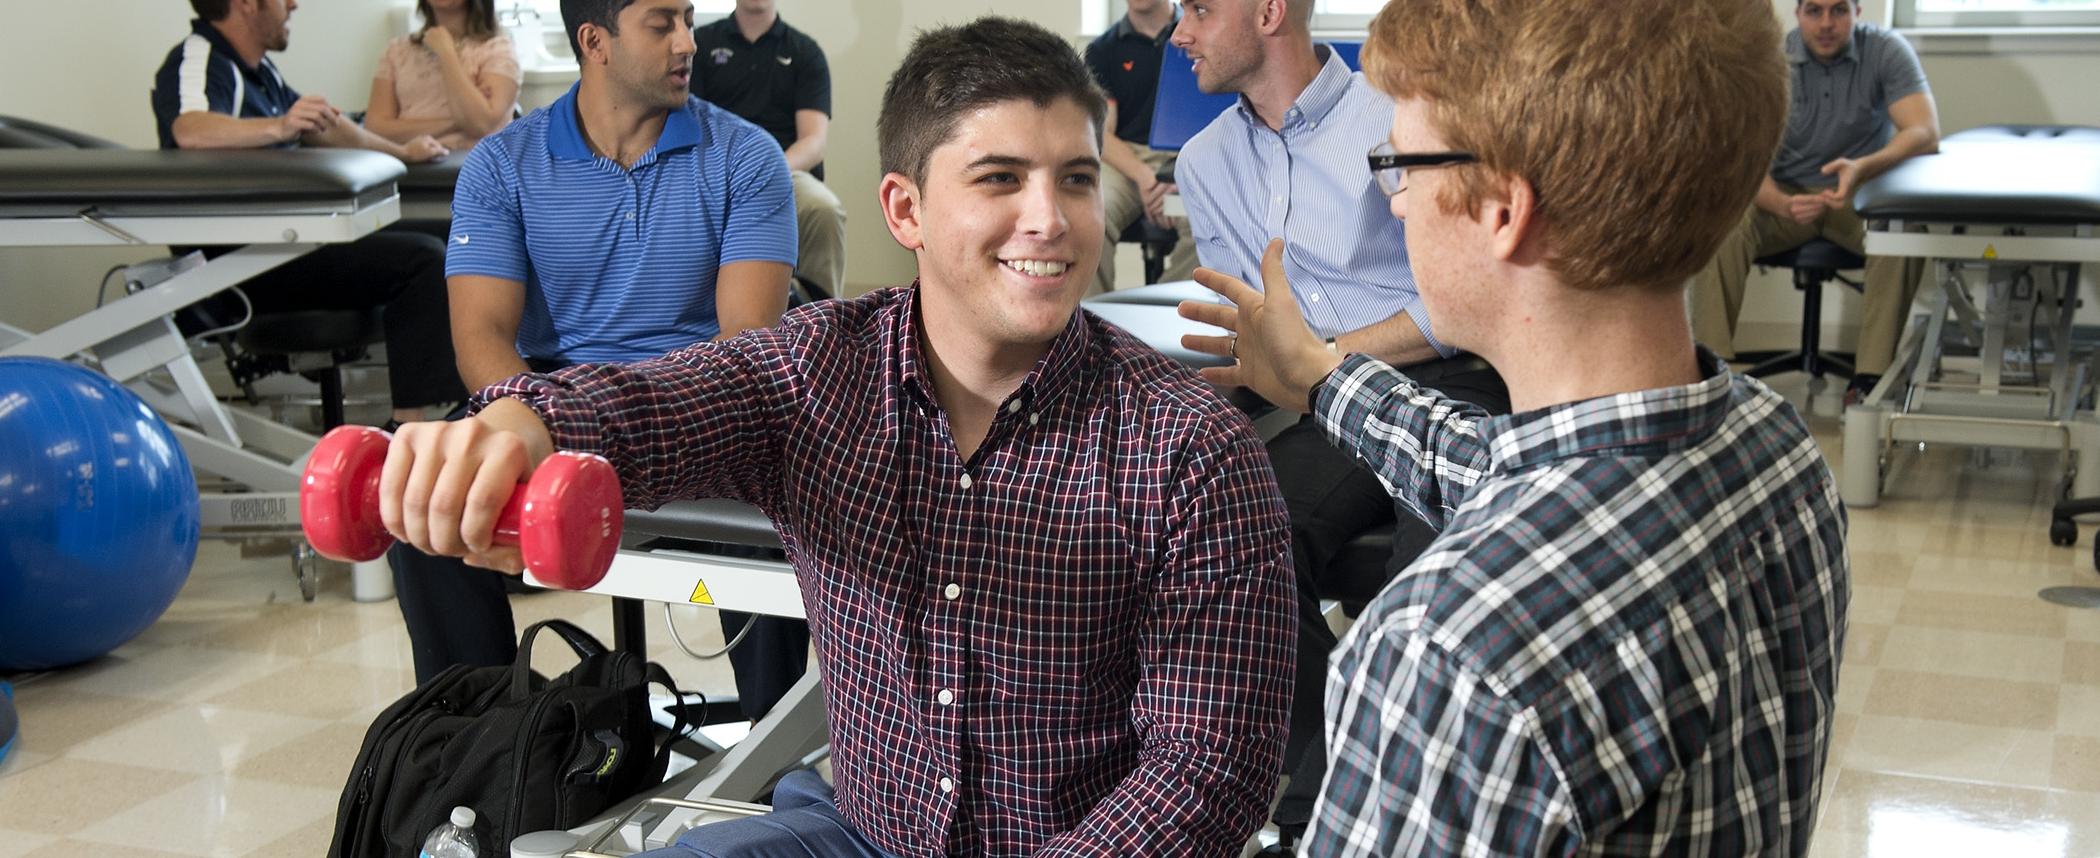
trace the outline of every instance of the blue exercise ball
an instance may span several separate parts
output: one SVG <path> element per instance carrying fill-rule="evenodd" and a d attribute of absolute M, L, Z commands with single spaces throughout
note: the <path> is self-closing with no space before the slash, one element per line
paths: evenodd
<path fill-rule="evenodd" d="M 0 682 L 0 765 L 4 765 L 6 758 L 13 748 L 18 734 L 19 720 L 12 701 L 13 695 L 12 687 L 7 682 Z"/>
<path fill-rule="evenodd" d="M 71 364 L 43 358 L 0 358 L 0 671 L 46 669 L 85 661 L 109 652 L 143 631 L 165 611 L 185 582 L 201 535 L 198 493 L 186 455 L 168 426 L 137 396 L 109 378 Z"/>

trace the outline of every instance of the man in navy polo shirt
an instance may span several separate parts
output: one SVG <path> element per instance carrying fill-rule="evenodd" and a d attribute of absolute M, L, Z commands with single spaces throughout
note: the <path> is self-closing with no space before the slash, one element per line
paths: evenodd
<path fill-rule="evenodd" d="M 1109 112 L 1103 138 L 1102 159 L 1109 169 L 1102 172 L 1105 235 L 1108 244 L 1097 270 L 1094 291 L 1105 292 L 1115 288 L 1115 246 L 1123 231 L 1142 217 L 1175 229 L 1179 237 L 1163 271 L 1163 280 L 1187 280 L 1196 266 L 1197 252 L 1186 218 L 1166 215 L 1163 202 L 1175 186 L 1158 180 L 1157 171 L 1174 160 L 1175 152 L 1148 147 L 1163 53 L 1180 16 L 1172 0 L 1129 0 L 1126 15 L 1087 46 L 1083 55 L 1092 75 L 1109 97 Z"/>
<path fill-rule="evenodd" d="M 694 48 L 690 0 L 563 0 L 563 18 L 581 67 L 581 81 L 552 105 L 518 120 L 471 149 L 455 187 L 447 265 L 460 376 L 473 389 L 525 372 L 588 362 L 629 362 L 776 323 L 785 309 L 797 238 L 792 184 L 780 147 L 758 127 L 687 94 Z M 397 546 L 391 556 L 420 682 L 452 664 L 508 664 L 514 656 L 516 637 L 501 574 Z M 766 617 L 732 653 L 746 715 L 758 717 L 798 679 L 806 665 L 808 627 L 799 621 Z M 742 620 L 724 615 L 725 628 L 733 637 Z"/>
<path fill-rule="evenodd" d="M 171 50 L 156 76 L 152 98 L 161 149 L 248 149 L 310 146 L 373 149 L 412 163 L 444 156 L 445 148 L 426 135 L 401 145 L 365 131 L 318 95 L 302 96 L 284 80 L 266 54 L 288 48 L 290 13 L 297 8 L 297 0 L 190 0 L 197 15 L 191 34 Z M 324 246 L 240 284 L 256 312 L 382 307 L 394 420 L 421 420 L 424 407 L 455 404 L 464 398 L 449 342 L 442 245 L 432 237 L 384 232 L 347 244 Z"/>
<path fill-rule="evenodd" d="M 828 297 L 842 294 L 845 264 L 845 209 L 836 195 L 825 185 L 823 164 L 831 112 L 830 76 L 826 56 L 815 40 L 781 20 L 774 0 L 737 0 L 732 14 L 695 30 L 696 58 L 691 84 L 691 93 L 764 128 L 783 149 L 793 175 L 799 231 L 797 276 Z"/>

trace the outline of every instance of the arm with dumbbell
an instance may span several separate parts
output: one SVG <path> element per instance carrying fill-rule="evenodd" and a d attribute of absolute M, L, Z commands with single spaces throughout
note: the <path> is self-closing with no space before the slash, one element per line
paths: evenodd
<path fill-rule="evenodd" d="M 699 344 L 655 360 L 625 365 L 584 365 L 545 375 L 522 375 L 494 385 L 475 397 L 483 405 L 475 416 L 457 422 L 405 424 L 391 441 L 379 480 L 380 516 L 388 533 L 430 554 L 464 557 L 471 564 L 518 573 L 526 564 L 518 548 L 500 543 L 498 524 L 518 485 L 558 450 L 602 455 L 614 466 L 626 506 L 652 507 L 676 498 L 729 497 L 761 504 L 777 486 L 778 438 L 794 408 L 795 375 L 790 369 L 789 348 L 802 325 L 756 332 L 731 342 Z"/>

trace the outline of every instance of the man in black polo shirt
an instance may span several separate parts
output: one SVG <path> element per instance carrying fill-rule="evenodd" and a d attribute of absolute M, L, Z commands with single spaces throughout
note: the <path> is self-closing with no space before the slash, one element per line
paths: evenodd
<path fill-rule="evenodd" d="M 1180 16 L 1171 0 L 1128 0 L 1126 15 L 1085 48 L 1085 61 L 1110 100 L 1102 154 L 1107 169 L 1101 173 L 1107 242 L 1093 288 L 1097 293 L 1115 288 L 1115 245 L 1123 231 L 1142 216 L 1175 229 L 1179 238 L 1162 275 L 1167 280 L 1189 279 L 1196 265 L 1196 251 L 1186 218 L 1170 218 L 1163 210 L 1163 200 L 1175 187 L 1157 180 L 1155 173 L 1173 158 L 1174 152 L 1152 150 L 1147 144 L 1163 51 Z"/>
<path fill-rule="evenodd" d="M 199 18 L 192 22 L 192 33 L 171 50 L 157 74 L 151 97 L 161 149 L 249 149 L 309 146 L 373 149 L 412 163 L 446 155 L 445 148 L 426 135 L 401 145 L 365 131 L 318 95 L 303 96 L 286 83 L 266 54 L 288 47 L 288 19 L 298 0 L 190 0 Z M 382 307 L 394 420 L 424 420 L 424 408 L 460 402 L 467 395 L 458 377 L 451 341 L 442 242 L 428 235 L 381 232 L 351 243 L 324 246 L 240 284 L 256 312 Z"/>
<path fill-rule="evenodd" d="M 813 39 L 786 24 L 777 13 L 775 0 L 737 0 L 733 14 L 695 30 L 696 53 L 690 87 L 693 94 L 767 130 L 782 147 L 793 176 L 799 235 L 799 260 L 795 273 L 797 278 L 823 292 L 818 297 L 839 295 L 843 285 L 845 209 L 823 181 L 823 159 L 831 108 L 830 80 L 826 55 Z"/>

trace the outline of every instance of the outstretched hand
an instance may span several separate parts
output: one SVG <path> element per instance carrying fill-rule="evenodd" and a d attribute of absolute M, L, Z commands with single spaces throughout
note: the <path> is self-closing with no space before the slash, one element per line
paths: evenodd
<path fill-rule="evenodd" d="M 1178 308 L 1180 316 L 1232 332 L 1228 336 L 1183 335 L 1182 345 L 1196 352 L 1234 359 L 1233 365 L 1201 369 L 1204 379 L 1219 385 L 1249 387 L 1277 406 L 1298 412 L 1308 409 L 1311 390 L 1340 364 L 1341 356 L 1329 350 L 1308 326 L 1293 296 L 1283 268 L 1284 242 L 1277 238 L 1268 245 L 1262 264 L 1263 289 L 1259 290 L 1231 276 L 1206 268 L 1196 269 L 1194 280 L 1230 301 L 1232 306 L 1185 300 Z"/>

